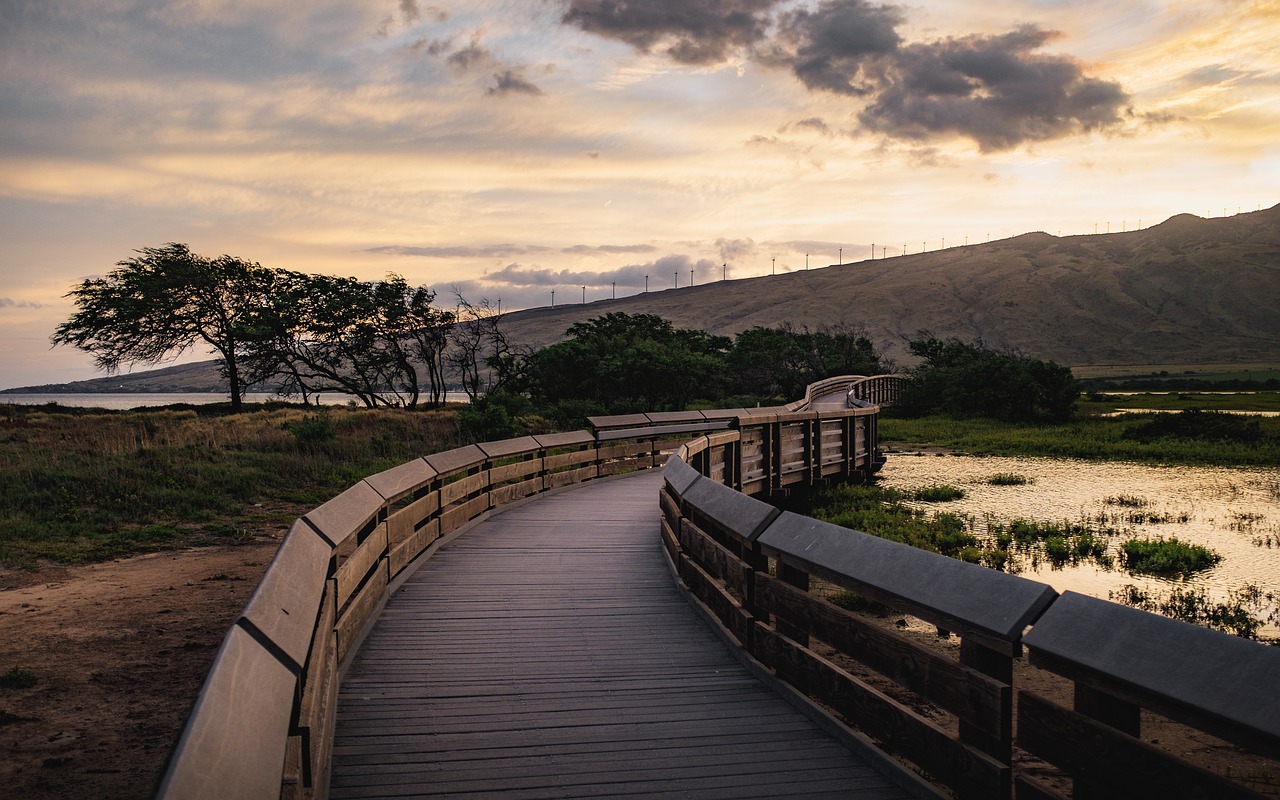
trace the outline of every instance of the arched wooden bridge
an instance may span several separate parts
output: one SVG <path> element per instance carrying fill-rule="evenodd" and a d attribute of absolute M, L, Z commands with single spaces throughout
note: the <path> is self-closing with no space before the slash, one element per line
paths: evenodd
<path fill-rule="evenodd" d="M 843 378 L 812 385 L 805 399 L 786 407 L 593 418 L 593 430 L 486 443 L 435 454 L 370 477 L 299 520 L 220 650 L 157 794 L 161 797 L 741 798 L 1059 797 L 1074 790 L 1078 796 L 1244 796 L 1245 788 L 1141 742 L 1141 709 L 1151 709 L 1273 757 L 1280 756 L 1280 650 L 1071 593 L 1060 597 L 1047 586 L 782 512 L 762 500 L 876 470 L 878 404 L 894 399 L 894 378 Z M 961 637 L 960 659 L 946 658 L 826 602 L 818 585 L 858 591 Z M 1027 646 L 1034 663 L 1076 682 L 1072 709 L 1014 690 L 1013 664 Z M 951 721 L 920 714 L 847 671 L 851 661 L 914 692 Z M 1022 767 L 1028 757 L 1056 766 L 1064 776 L 1051 785 Z"/>

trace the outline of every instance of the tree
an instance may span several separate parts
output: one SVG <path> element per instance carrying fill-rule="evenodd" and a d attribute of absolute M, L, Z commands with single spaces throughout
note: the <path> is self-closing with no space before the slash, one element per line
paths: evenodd
<path fill-rule="evenodd" d="M 727 356 L 730 383 L 735 393 L 760 397 L 794 399 L 800 397 L 810 383 L 838 375 L 875 375 L 887 370 L 869 338 L 860 331 L 843 324 L 820 327 L 816 330 L 785 324 L 778 328 L 754 327 L 739 334 Z"/>
<path fill-rule="evenodd" d="M 529 360 L 527 384 L 535 401 L 547 404 L 586 400 L 614 413 L 638 410 L 683 409 L 693 398 L 717 398 L 723 391 L 724 355 L 731 341 L 698 330 L 675 329 L 670 322 L 655 315 L 612 313 L 572 325 L 566 332 L 569 339 L 536 352 Z"/>
<path fill-rule="evenodd" d="M 1016 351 L 997 352 L 980 343 L 968 343 L 954 338 L 942 340 L 923 332 L 920 339 L 909 341 L 909 351 L 921 359 L 921 363 L 909 371 L 909 382 L 898 407 L 908 414 L 942 413 L 960 417 L 980 416 L 1009 421 L 1028 421 L 1037 419 L 1066 420 L 1073 412 L 1080 391 L 1069 367 L 1028 357 Z"/>
<path fill-rule="evenodd" d="M 484 394 L 502 390 L 523 374 L 529 353 L 514 346 L 502 325 L 502 316 L 488 299 L 483 299 L 478 303 L 469 302 L 456 287 L 457 308 L 448 330 L 448 348 L 443 355 L 443 361 L 473 404 Z"/>
<path fill-rule="evenodd" d="M 252 365 L 256 375 L 270 376 L 282 394 L 302 394 L 305 403 L 310 395 L 325 391 L 336 391 L 356 396 L 368 407 L 383 405 L 417 407 L 424 381 L 432 405 L 440 405 L 445 397 L 444 354 L 455 319 L 453 313 L 431 307 L 436 295 L 426 286 L 412 287 L 402 277 L 392 274 L 382 281 L 366 282 L 351 278 L 275 270 L 274 292 L 255 317 L 244 361 Z"/>
<path fill-rule="evenodd" d="M 55 345 L 72 345 L 92 354 L 98 367 L 113 375 L 124 364 L 144 363 L 157 364 L 175 358 L 202 342 L 219 356 L 220 371 L 228 383 L 232 411 L 240 410 L 246 385 L 238 361 L 257 314 L 272 292 L 273 273 L 257 264 L 226 255 L 211 260 L 193 253 L 186 244 L 170 243 L 162 247 L 140 249 L 136 257 L 121 261 L 106 277 L 86 279 L 66 295 L 79 307 L 69 320 L 58 327 L 51 338 Z"/>

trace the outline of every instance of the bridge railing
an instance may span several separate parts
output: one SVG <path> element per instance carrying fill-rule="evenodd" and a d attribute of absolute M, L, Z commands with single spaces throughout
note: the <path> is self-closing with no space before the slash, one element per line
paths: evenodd
<path fill-rule="evenodd" d="M 848 400 L 856 400 L 886 407 L 893 405 L 899 402 L 906 385 L 906 379 L 903 375 L 887 374 L 868 377 L 858 377 L 847 386 L 846 395 Z"/>
<path fill-rule="evenodd" d="M 1280 753 L 1280 649 L 1071 592 L 1060 597 L 1050 586 L 778 510 L 705 466 L 733 460 L 741 443 L 725 436 L 707 436 L 688 443 L 668 462 L 661 499 L 663 544 L 683 582 L 744 649 L 783 680 L 842 716 L 846 723 L 963 798 L 1036 798 L 1067 797 L 1020 767 L 1029 756 L 1060 767 L 1078 797 L 1243 797 L 1253 793 L 1228 777 L 1214 775 L 1141 740 L 1140 710 L 1157 713 L 1273 758 Z M 829 602 L 834 590 L 844 590 L 926 621 L 960 639 L 958 658 L 949 658 Z M 1029 691 L 1014 692 L 1014 661 L 1029 647 L 1032 664 L 1075 681 L 1073 709 L 1064 708 Z M 948 714 L 943 722 L 876 688 L 888 680 Z M 776 479 L 766 476 L 747 485 L 776 489 Z"/>
<path fill-rule="evenodd" d="M 157 793 L 158 798 L 326 797 L 338 688 L 341 675 L 397 584 L 445 538 L 492 510 L 536 494 L 616 474 L 663 466 L 669 452 L 696 436 L 727 445 L 707 452 L 702 468 L 737 487 L 758 491 L 869 469 L 874 448 L 874 409 L 844 410 L 831 414 L 793 413 L 784 407 L 592 417 L 592 430 L 535 436 L 471 445 L 417 459 L 369 477 L 294 522 L 250 600 L 225 637 L 173 753 Z"/>

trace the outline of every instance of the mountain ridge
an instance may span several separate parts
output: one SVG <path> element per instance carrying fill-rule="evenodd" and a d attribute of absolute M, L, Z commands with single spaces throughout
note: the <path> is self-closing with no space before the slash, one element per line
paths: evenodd
<path fill-rule="evenodd" d="M 1038 230 L 1006 239 L 928 252 L 639 294 L 614 300 L 522 310 L 505 314 L 506 328 L 514 342 L 538 348 L 559 340 L 571 324 L 610 312 L 658 314 L 680 327 L 732 335 L 754 326 L 796 325 L 814 327 L 842 323 L 861 328 L 891 359 L 906 360 L 906 342 L 921 332 L 972 340 L 1073 366 L 1280 362 L 1280 209 L 1279 205 L 1259 211 L 1210 219 L 1182 213 L 1142 230 L 1060 237 Z M 214 362 L 201 362 L 82 381 L 5 391 L 225 391 Z"/>

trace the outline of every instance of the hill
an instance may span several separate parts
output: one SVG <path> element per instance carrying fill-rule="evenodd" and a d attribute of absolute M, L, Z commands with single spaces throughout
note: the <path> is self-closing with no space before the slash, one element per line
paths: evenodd
<path fill-rule="evenodd" d="M 1183 213 L 1142 231 L 1063 237 L 1037 232 L 999 241 L 789 273 L 652 292 L 614 300 L 512 312 L 505 319 L 514 340 L 534 347 L 553 343 L 572 323 L 611 312 L 654 313 L 678 326 L 731 335 L 754 326 L 848 324 L 862 327 L 888 356 L 904 361 L 906 341 L 924 329 L 940 336 L 983 341 L 996 348 L 1016 347 L 1032 356 L 1074 366 L 1263 363 L 1280 362 L 1280 205 L 1266 210 L 1211 220 Z M 216 391 L 221 382 L 211 361 L 49 387 L 28 387 L 26 391 Z"/>

